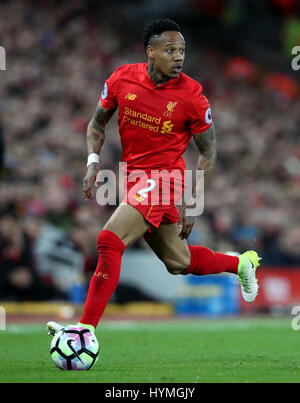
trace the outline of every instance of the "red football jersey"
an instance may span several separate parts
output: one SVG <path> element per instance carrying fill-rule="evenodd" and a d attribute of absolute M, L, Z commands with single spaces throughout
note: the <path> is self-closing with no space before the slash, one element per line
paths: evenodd
<path fill-rule="evenodd" d="M 147 71 L 147 63 L 140 63 L 136 64 L 127 64 L 120 67 L 106 80 L 101 96 L 101 103 L 104 108 L 111 109 L 119 108 L 119 116 L 118 121 L 123 152 L 122 161 L 127 162 L 127 172 L 138 169 L 148 172 L 152 170 L 164 169 L 171 170 L 176 169 L 185 170 L 185 164 L 182 156 L 193 134 L 199 134 L 207 130 L 212 124 L 211 110 L 207 99 L 202 93 L 202 86 L 196 81 L 181 72 L 178 77 L 158 86 L 154 84 Z"/>

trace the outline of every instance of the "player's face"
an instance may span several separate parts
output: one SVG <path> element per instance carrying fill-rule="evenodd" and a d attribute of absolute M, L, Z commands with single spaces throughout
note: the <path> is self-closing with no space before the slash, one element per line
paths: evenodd
<path fill-rule="evenodd" d="M 183 36 L 179 32 L 173 31 L 166 31 L 161 34 L 158 38 L 154 39 L 153 44 L 148 46 L 147 52 L 154 69 L 158 72 L 162 73 L 165 76 L 172 78 L 177 78 L 182 70 L 185 56 L 185 42 Z"/>

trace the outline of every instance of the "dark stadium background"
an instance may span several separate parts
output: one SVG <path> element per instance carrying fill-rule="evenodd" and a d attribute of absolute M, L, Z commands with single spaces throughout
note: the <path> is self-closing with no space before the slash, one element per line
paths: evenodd
<path fill-rule="evenodd" d="M 105 79 L 121 64 L 147 61 L 140 41 L 144 24 L 155 18 L 166 17 L 176 20 L 181 26 L 188 45 L 184 72 L 201 82 L 212 107 L 218 142 L 218 161 L 209 185 L 205 192 L 205 212 L 197 220 L 189 240 L 190 244 L 201 244 L 215 250 L 243 251 L 255 248 L 263 258 L 261 300 L 248 309 L 257 312 L 284 311 L 300 300 L 300 209 L 300 146 L 299 142 L 300 112 L 299 86 L 300 72 L 292 69 L 292 49 L 300 43 L 300 6 L 297 0 L 214 0 L 76 1 L 2 1 L 0 5 L 0 45 L 6 49 L 6 71 L 0 71 L 0 163 L 0 300 L 8 312 L 19 313 L 14 302 L 44 301 L 83 302 L 88 282 L 96 263 L 96 238 L 115 207 L 101 207 L 95 202 L 86 203 L 82 197 L 81 185 L 86 165 L 85 130 L 97 103 Z M 170 302 L 174 295 L 167 299 L 155 294 L 124 276 L 112 300 L 121 304 L 134 301 Z M 117 128 L 117 116 L 109 125 L 101 159 L 103 168 L 117 172 L 121 151 Z M 130 259 L 149 257 L 149 250 L 141 240 L 130 251 Z M 170 288 L 166 275 L 160 267 L 157 272 L 148 273 L 147 281 L 157 284 L 164 277 L 166 290 Z M 196 166 L 197 153 L 192 143 L 185 154 L 188 167 Z M 138 270 L 137 263 L 127 264 L 122 271 Z"/>

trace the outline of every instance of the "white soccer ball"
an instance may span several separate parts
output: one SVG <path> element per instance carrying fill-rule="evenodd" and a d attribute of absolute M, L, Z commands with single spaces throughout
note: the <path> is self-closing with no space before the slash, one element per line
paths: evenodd
<path fill-rule="evenodd" d="M 95 363 L 99 356 L 100 348 L 96 336 L 89 330 L 83 327 L 75 326 L 69 326 L 56 333 L 51 342 L 50 351 L 50 356 L 57 367 L 64 370 L 89 370 Z"/>

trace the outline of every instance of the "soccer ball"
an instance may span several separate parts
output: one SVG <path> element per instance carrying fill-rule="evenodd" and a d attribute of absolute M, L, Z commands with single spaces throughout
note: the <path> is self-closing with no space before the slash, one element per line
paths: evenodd
<path fill-rule="evenodd" d="M 83 327 L 75 326 L 72 326 L 64 328 L 55 334 L 52 340 L 50 348 L 50 356 L 58 368 L 65 370 L 88 370 L 94 365 L 98 358 L 100 349 L 96 336 L 89 330 Z"/>

